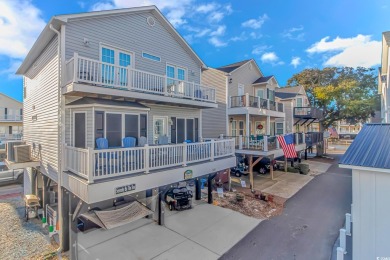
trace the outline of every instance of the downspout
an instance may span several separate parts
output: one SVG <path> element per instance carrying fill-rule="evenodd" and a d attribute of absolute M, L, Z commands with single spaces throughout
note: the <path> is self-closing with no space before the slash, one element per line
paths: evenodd
<path fill-rule="evenodd" d="M 59 208 L 58 206 L 60 224 L 62 225 L 63 220 L 62 213 L 62 156 L 61 152 L 62 148 L 61 142 L 62 138 L 61 135 L 62 131 L 61 116 L 61 86 L 60 88 L 61 80 L 61 33 L 57 30 L 50 23 L 49 28 L 57 34 L 57 44 L 58 66 L 58 78 L 57 82 L 58 92 L 58 142 L 58 152 L 57 156 L 58 160 L 58 185 L 59 189 L 58 193 L 58 200 Z M 61 226 L 60 233 L 60 245 L 58 249 L 57 248 L 57 253 L 61 253 L 63 248 L 62 245 L 63 244 L 62 237 L 63 228 Z"/>

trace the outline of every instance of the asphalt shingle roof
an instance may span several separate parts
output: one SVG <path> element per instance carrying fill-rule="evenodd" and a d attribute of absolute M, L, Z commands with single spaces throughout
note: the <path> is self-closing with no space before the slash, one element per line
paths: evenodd
<path fill-rule="evenodd" d="M 299 94 L 297 93 L 289 93 L 279 92 L 275 92 L 275 96 L 282 99 L 287 99 L 296 97 Z"/>
<path fill-rule="evenodd" d="M 293 87 L 284 87 L 278 88 L 277 87 L 276 92 L 291 93 L 297 93 L 297 95 L 302 88 L 302 86 L 295 86 Z"/>
<path fill-rule="evenodd" d="M 357 136 L 340 161 L 339 164 L 355 166 L 368 167 L 375 168 L 390 169 L 390 124 L 365 124 L 362 129 Z"/>
<path fill-rule="evenodd" d="M 66 104 L 70 106 L 75 105 L 96 105 L 115 106 L 129 107 L 136 108 L 148 108 L 148 107 L 136 102 L 126 101 L 122 101 L 106 99 L 92 98 L 88 97 L 84 97 L 84 98 L 79 99 L 68 104 Z"/>
<path fill-rule="evenodd" d="M 251 60 L 249 59 L 247 60 L 245 60 L 231 64 L 227 65 L 217 68 L 216 69 L 224 72 L 229 73 L 245 64 Z"/>
<path fill-rule="evenodd" d="M 274 76 L 272 74 L 271 76 L 261 77 L 257 79 L 257 80 L 252 83 L 254 84 L 262 83 L 266 82 Z"/>

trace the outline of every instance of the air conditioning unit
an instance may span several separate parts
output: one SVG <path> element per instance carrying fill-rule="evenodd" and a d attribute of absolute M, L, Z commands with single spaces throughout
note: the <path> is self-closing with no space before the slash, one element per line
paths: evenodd
<path fill-rule="evenodd" d="M 31 161 L 30 154 L 31 156 L 31 146 L 29 145 L 20 145 L 18 146 L 14 146 L 15 160 L 16 163 L 20 163 L 27 162 Z"/>
<path fill-rule="evenodd" d="M 23 145 L 26 143 L 19 141 L 15 142 L 6 142 L 6 150 L 7 160 L 10 161 L 15 161 L 15 157 L 14 148 L 16 146 Z"/>

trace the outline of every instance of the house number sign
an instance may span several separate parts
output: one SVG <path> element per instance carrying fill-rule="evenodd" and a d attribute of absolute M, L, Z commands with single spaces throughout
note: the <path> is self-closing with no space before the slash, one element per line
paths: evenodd
<path fill-rule="evenodd" d="M 115 188 L 115 194 L 121 194 L 127 192 L 132 191 L 136 189 L 136 184 L 129 184 L 131 185 L 127 185 L 118 187 Z"/>

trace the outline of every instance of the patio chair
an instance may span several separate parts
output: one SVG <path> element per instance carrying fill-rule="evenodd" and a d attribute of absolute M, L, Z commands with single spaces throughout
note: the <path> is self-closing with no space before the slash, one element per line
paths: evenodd
<path fill-rule="evenodd" d="M 125 137 L 125 139 L 124 137 L 122 141 L 123 143 L 123 147 L 128 148 L 137 146 L 136 145 L 136 138 L 134 137 Z"/>
<path fill-rule="evenodd" d="M 139 147 L 144 147 L 145 146 L 147 142 L 147 138 L 143 136 L 142 135 L 139 139 L 138 144 Z"/>
<path fill-rule="evenodd" d="M 106 149 L 110 148 L 108 146 L 108 140 L 105 138 L 98 138 L 97 137 L 96 142 L 97 149 Z"/>

